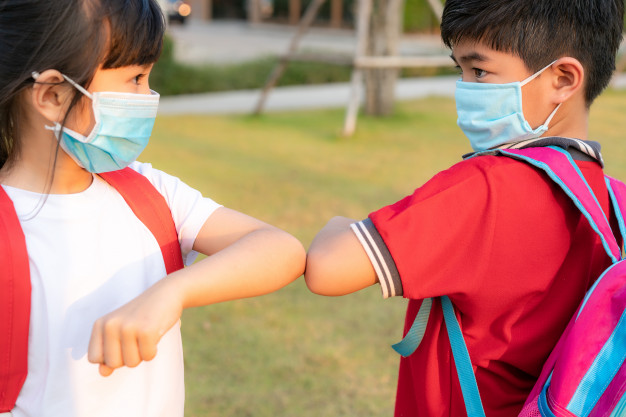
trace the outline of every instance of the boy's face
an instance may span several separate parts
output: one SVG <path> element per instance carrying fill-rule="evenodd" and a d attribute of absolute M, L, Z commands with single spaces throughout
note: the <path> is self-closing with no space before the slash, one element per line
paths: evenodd
<path fill-rule="evenodd" d="M 461 42 L 453 47 L 451 56 L 462 72 L 462 80 L 466 82 L 491 83 L 503 84 L 524 80 L 533 74 L 525 65 L 521 58 L 512 54 L 494 50 L 481 44 L 473 42 Z M 543 124 L 554 109 L 553 105 L 547 100 L 546 92 L 550 91 L 551 78 L 547 74 L 549 69 L 522 87 L 522 102 L 524 116 L 533 129 Z"/>

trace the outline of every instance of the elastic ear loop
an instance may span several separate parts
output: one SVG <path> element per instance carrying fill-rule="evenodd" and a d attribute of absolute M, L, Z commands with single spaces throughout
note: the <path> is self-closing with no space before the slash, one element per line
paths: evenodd
<path fill-rule="evenodd" d="M 540 75 L 547 69 L 554 64 L 557 60 L 554 60 L 549 64 L 538 71 L 534 74 L 524 80 L 520 82 L 520 88 L 524 86 L 536 78 Z M 562 104 L 563 103 L 559 103 L 557 106 L 551 113 L 543 124 L 543 126 L 549 126 L 550 123 L 552 119 Z"/>
<path fill-rule="evenodd" d="M 79 91 L 91 99 L 93 99 L 93 95 L 89 92 L 83 87 L 64 74 L 61 74 L 64 79 Z M 32 78 L 36 81 L 37 81 L 41 74 L 37 71 L 33 71 L 31 74 Z"/>

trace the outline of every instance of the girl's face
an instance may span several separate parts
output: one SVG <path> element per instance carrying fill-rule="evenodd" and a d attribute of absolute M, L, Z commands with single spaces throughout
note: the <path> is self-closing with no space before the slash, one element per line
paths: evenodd
<path fill-rule="evenodd" d="M 95 73 L 92 81 L 87 90 L 91 93 L 104 91 L 140 94 L 150 94 L 150 90 L 148 80 L 153 64 L 144 66 L 134 65 L 111 69 L 103 69 L 99 68 Z M 75 131 L 87 136 L 95 124 L 91 100 L 89 97 L 83 96 L 79 104 L 74 107 L 67 121 L 66 126 Z"/>

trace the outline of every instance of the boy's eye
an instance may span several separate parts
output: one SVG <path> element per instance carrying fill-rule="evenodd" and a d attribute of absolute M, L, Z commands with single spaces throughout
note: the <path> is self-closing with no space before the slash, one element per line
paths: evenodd
<path fill-rule="evenodd" d="M 479 79 L 487 75 L 487 72 L 484 70 L 477 68 L 473 68 L 474 74 L 477 79 Z"/>
<path fill-rule="evenodd" d="M 462 68 L 461 69 L 460 65 L 456 65 L 455 68 L 460 75 L 464 74 L 463 73 Z"/>

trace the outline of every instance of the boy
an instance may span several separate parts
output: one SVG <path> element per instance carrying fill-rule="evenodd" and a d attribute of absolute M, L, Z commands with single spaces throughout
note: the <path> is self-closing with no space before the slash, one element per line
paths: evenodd
<path fill-rule="evenodd" d="M 610 263 L 591 227 L 556 184 L 537 169 L 510 158 L 486 155 L 467 159 L 436 175 L 410 196 L 372 213 L 364 221 L 335 217 L 317 234 L 309 250 L 305 279 L 312 292 L 325 295 L 344 295 L 380 282 L 384 297 L 403 296 L 409 299 L 404 332 L 410 328 L 423 299 L 447 294 L 453 303 L 464 334 L 487 416 L 517 416 L 547 357 L 588 288 Z M 614 69 L 616 52 L 622 37 L 624 0 L 446 0 L 441 27 L 443 39 L 463 75 L 456 92 L 458 122 L 476 152 L 496 147 L 560 146 L 570 151 L 606 213 L 610 213 L 599 143 L 587 141 L 587 122 L 590 104 L 607 85 Z M 435 300 L 421 345 L 411 356 L 401 359 L 395 416 L 461 416 L 466 414 L 439 303 Z"/>

